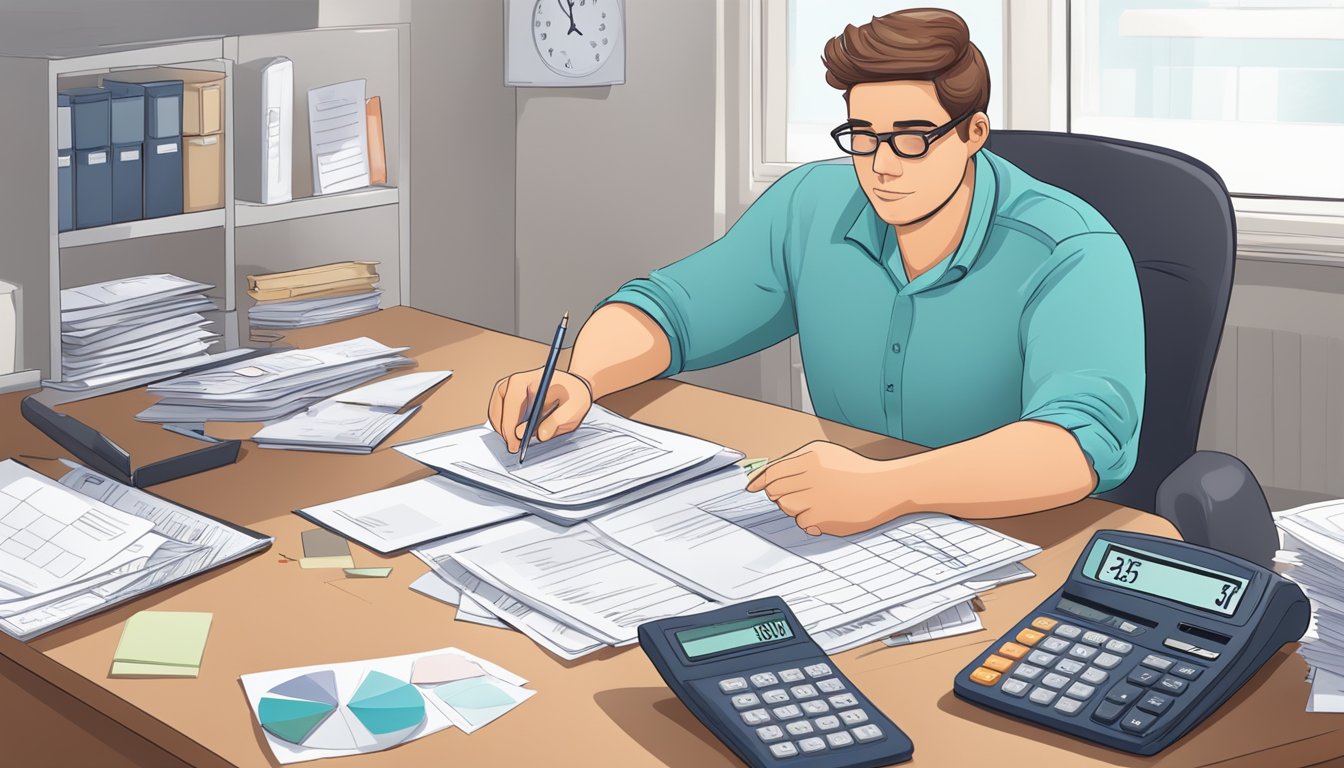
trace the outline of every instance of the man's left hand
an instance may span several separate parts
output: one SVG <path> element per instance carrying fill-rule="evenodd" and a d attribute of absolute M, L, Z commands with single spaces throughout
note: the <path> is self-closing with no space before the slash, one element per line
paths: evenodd
<path fill-rule="evenodd" d="M 893 519 L 903 512 L 904 501 L 895 485 L 893 468 L 890 463 L 867 458 L 837 444 L 817 440 L 772 463 L 758 473 L 745 488 L 749 491 L 762 491 L 785 512 L 795 518 L 797 525 L 811 535 L 825 534 L 843 536 L 864 531 Z"/>

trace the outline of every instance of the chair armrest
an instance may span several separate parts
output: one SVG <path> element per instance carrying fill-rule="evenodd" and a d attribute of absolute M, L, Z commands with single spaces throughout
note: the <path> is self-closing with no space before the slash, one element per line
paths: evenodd
<path fill-rule="evenodd" d="M 1279 540 L 1268 505 L 1260 485 L 1248 467 L 1234 456 L 1222 452 L 1198 451 L 1169 474 L 1157 490 L 1155 512 L 1173 523 L 1185 541 L 1213 548 L 1270 568 Z"/>

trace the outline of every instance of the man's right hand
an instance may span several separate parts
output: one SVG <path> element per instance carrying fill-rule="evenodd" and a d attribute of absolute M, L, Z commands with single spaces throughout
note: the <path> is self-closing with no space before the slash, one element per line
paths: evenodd
<path fill-rule="evenodd" d="M 537 369 L 516 373 L 497 382 L 491 396 L 488 409 L 488 420 L 493 429 L 503 437 L 510 453 L 518 453 L 520 447 L 530 409 L 541 380 L 542 369 Z M 557 370 L 553 374 L 546 395 L 546 402 L 541 411 L 543 420 L 534 433 L 538 441 L 545 441 L 555 436 L 571 432 L 579 426 L 592 406 L 592 393 L 584 380 L 568 372 Z"/>

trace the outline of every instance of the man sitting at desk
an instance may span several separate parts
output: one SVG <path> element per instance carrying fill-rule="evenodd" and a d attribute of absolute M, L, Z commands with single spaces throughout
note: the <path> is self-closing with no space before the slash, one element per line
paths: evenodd
<path fill-rule="evenodd" d="M 1144 328 L 1137 276 L 1125 243 L 1104 218 L 1082 199 L 1033 178 L 987 150 L 989 82 L 987 67 L 962 18 L 948 11 L 921 9 L 892 13 L 829 40 L 823 56 L 829 85 L 844 91 L 849 119 L 832 133 L 847 159 L 806 163 L 776 181 L 724 236 L 698 252 L 621 287 L 590 316 L 575 343 L 569 373 L 555 372 L 546 403 L 555 409 L 536 429 L 540 441 L 575 430 L 595 399 L 641 382 L 732 361 L 798 334 L 812 404 L 818 416 L 935 448 L 889 462 L 870 459 L 833 443 L 813 442 L 774 462 L 747 486 L 764 492 L 811 534 L 848 535 L 911 512 L 931 509 L 973 519 L 1009 516 L 1065 505 L 1120 485 L 1134 466 L 1144 398 Z M 490 422 L 516 453 L 540 370 L 514 374 L 496 384 L 488 409 Z"/>

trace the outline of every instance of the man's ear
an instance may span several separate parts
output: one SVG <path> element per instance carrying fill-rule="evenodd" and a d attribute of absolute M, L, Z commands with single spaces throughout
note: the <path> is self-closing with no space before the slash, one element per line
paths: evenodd
<path fill-rule="evenodd" d="M 981 149 L 987 141 L 990 128 L 988 116 L 983 112 L 978 112 L 967 119 L 967 142 L 971 155 Z"/>

